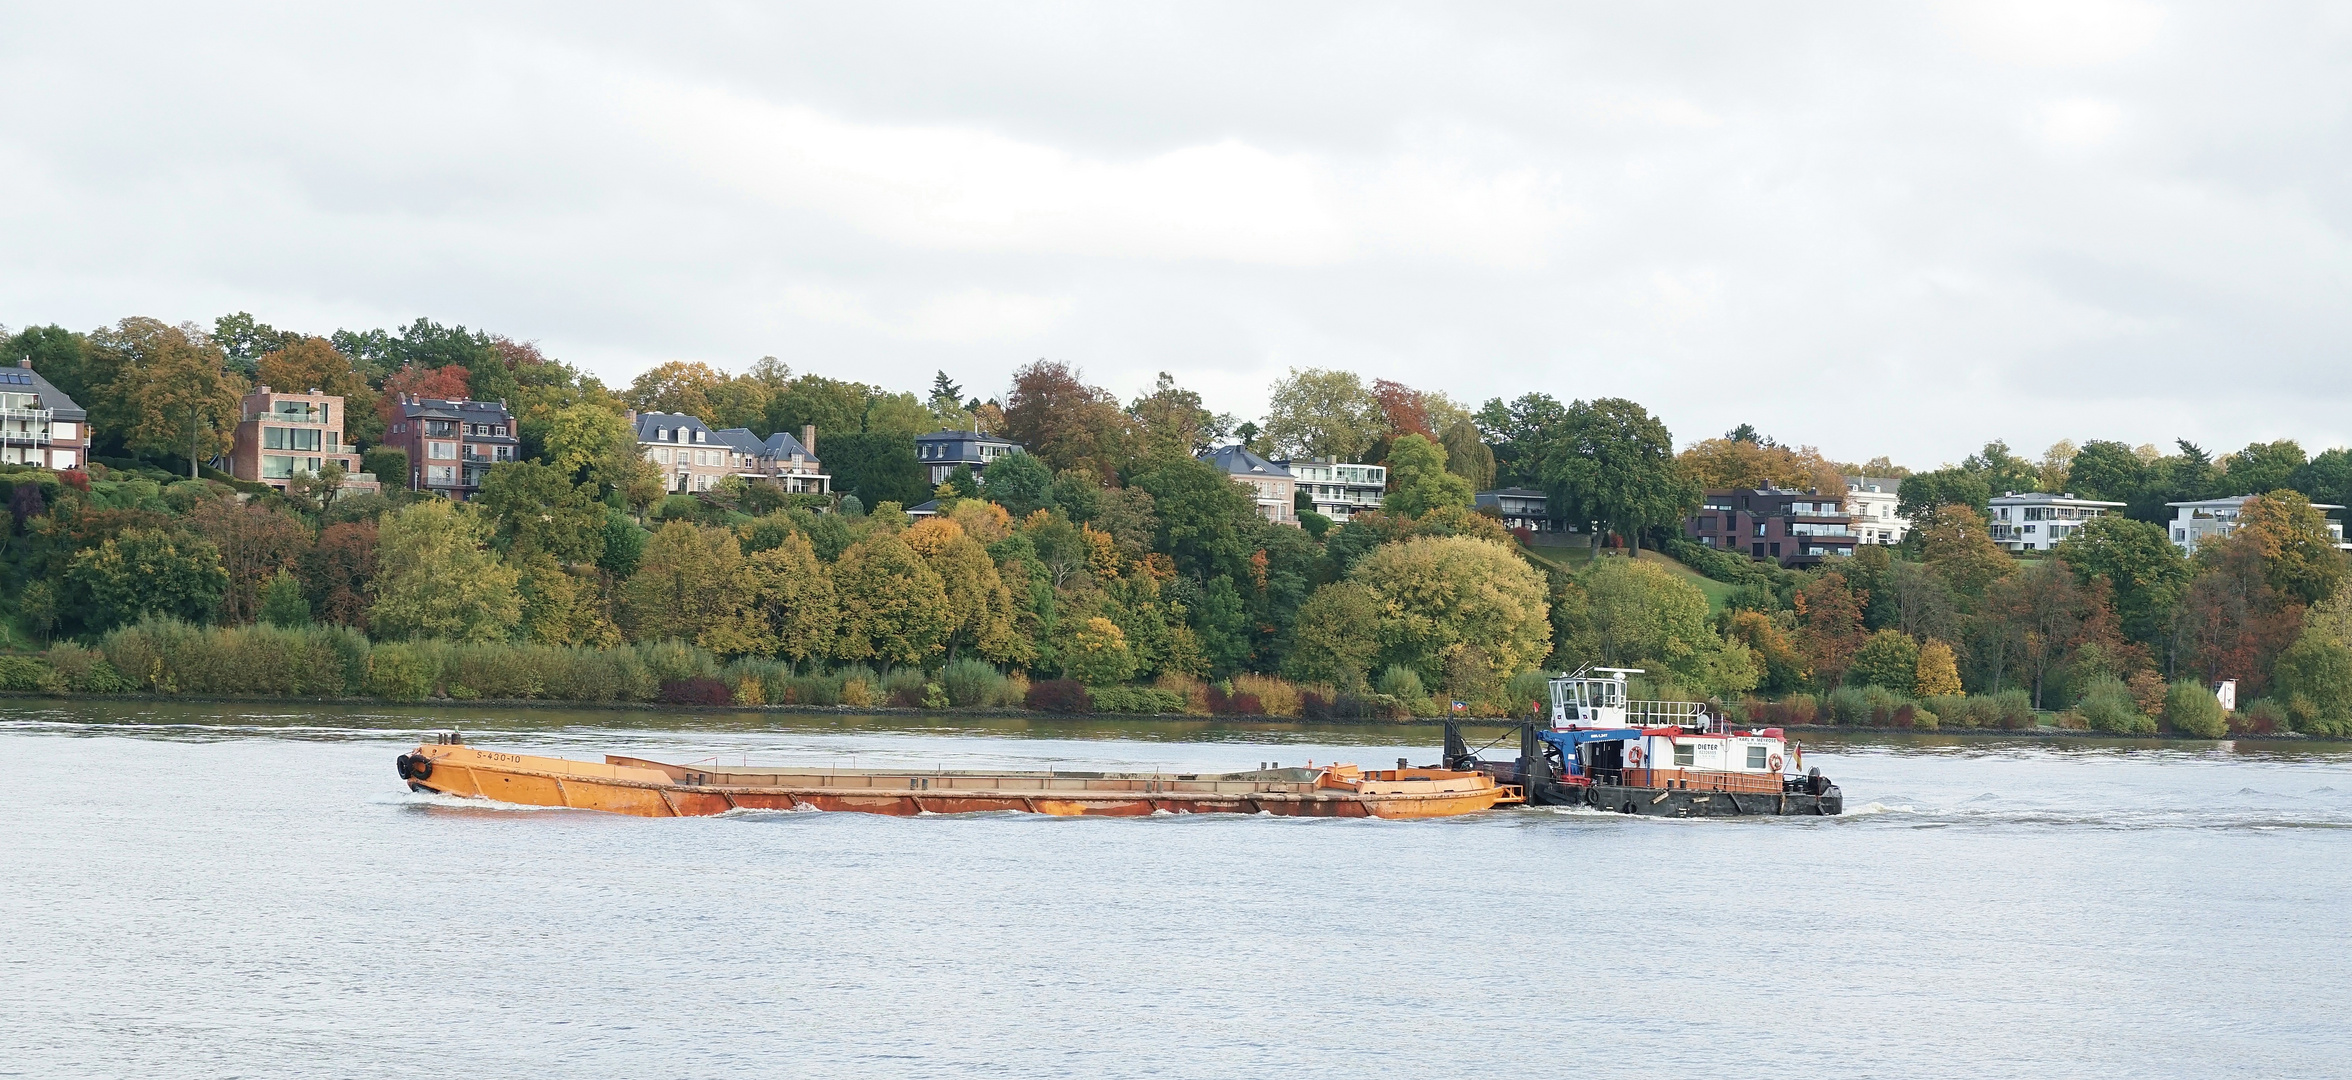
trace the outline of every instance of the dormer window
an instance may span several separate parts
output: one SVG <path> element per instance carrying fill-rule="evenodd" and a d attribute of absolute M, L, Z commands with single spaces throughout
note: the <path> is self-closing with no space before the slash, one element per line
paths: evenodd
<path fill-rule="evenodd" d="M 697 429 L 694 433 L 694 442 L 698 443 L 702 443 L 706 442 L 706 432 Z"/>
<path fill-rule="evenodd" d="M 670 441 L 670 433 L 669 429 L 663 428 L 657 428 L 656 437 L 656 441 Z"/>

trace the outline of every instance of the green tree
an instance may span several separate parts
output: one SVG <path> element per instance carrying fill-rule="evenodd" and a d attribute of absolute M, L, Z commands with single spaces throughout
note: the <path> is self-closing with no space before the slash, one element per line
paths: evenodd
<path fill-rule="evenodd" d="M 613 619 L 609 603 L 595 573 L 579 573 L 558 563 L 555 557 L 543 551 L 518 549 L 518 590 L 521 601 L 523 639 L 543 645 L 607 648 L 620 645 L 623 637 Z"/>
<path fill-rule="evenodd" d="M 1270 387 L 1268 410 L 1262 436 L 1280 457 L 1327 457 L 1342 461 L 1357 461 L 1388 429 L 1376 397 L 1355 373 L 1328 369 L 1293 369 Z"/>
<path fill-rule="evenodd" d="M 2297 730 L 2310 734 L 2334 736 L 2352 735 L 2352 650 L 2323 631 L 2307 629 L 2278 657 L 2274 677 L 2277 689 L 2286 700 Z"/>
<path fill-rule="evenodd" d="M 218 609 L 229 581 L 217 550 L 208 540 L 149 528 L 129 528 L 74 556 L 65 573 L 67 592 L 86 629 L 96 631 L 135 621 L 151 613 L 196 622 L 208 622 Z"/>
<path fill-rule="evenodd" d="M 2270 587 L 2308 606 L 2332 595 L 2345 578 L 2345 556 L 2337 550 L 2321 513 L 2298 493 L 2290 490 L 2276 490 L 2249 498 L 2240 509 L 2239 526 L 2231 539 L 2248 539 L 2259 551 Z"/>
<path fill-rule="evenodd" d="M 597 501 L 594 486 L 587 484 L 574 485 L 561 469 L 534 462 L 497 463 L 490 468 L 473 502 L 493 525 L 495 539 L 506 548 L 520 553 L 545 552 L 563 563 L 593 564 L 603 557 L 607 508 Z"/>
<path fill-rule="evenodd" d="M 1410 666 L 1433 682 L 1443 677 L 1447 658 L 1464 646 L 1476 645 L 1497 677 L 1506 678 L 1534 666 L 1550 653 L 1550 631 L 1544 578 L 1504 545 L 1462 537 L 1418 537 L 1380 548 L 1359 562 L 1349 579 L 1369 591 L 1381 609 L 1380 631 L 1384 661 Z"/>
<path fill-rule="evenodd" d="M 1898 487 L 1898 514 L 1915 519 L 1945 506 L 1961 506 L 1981 517 L 1986 514 L 1992 489 L 1983 477 L 1962 468 L 1947 468 L 1903 477 Z"/>
<path fill-rule="evenodd" d="M 829 465 L 833 462 L 832 440 L 840 436 L 866 433 L 867 400 L 873 390 L 863 384 L 804 374 L 770 400 L 767 426 L 770 431 L 781 430 L 797 434 L 805 426 L 815 426 L 820 437 L 821 456 Z"/>
<path fill-rule="evenodd" d="M 941 579 L 949 630 L 944 640 L 947 660 L 956 660 L 967 650 L 996 663 L 1013 663 L 1035 657 L 1035 650 L 1015 632 L 1016 606 L 988 552 L 952 520 L 934 517 L 915 524 L 901 538 Z"/>
<path fill-rule="evenodd" d="M 537 434 L 541 461 L 572 482 L 594 484 L 599 499 L 607 492 L 622 491 L 654 470 L 652 464 L 644 460 L 633 429 L 623 417 L 597 402 L 579 402 L 549 411 Z"/>
<path fill-rule="evenodd" d="M 1482 438 L 1492 449 L 1495 460 L 1495 483 L 1504 486 L 1540 487 L 1544 485 L 1543 464 L 1569 424 L 1568 408 L 1546 393 L 1528 393 L 1507 404 L 1499 398 L 1491 399 L 1472 416 Z"/>
<path fill-rule="evenodd" d="M 1159 522 L 1159 536 L 1154 548 L 1171 556 L 1180 571 L 1197 580 L 1238 572 L 1247 554 L 1240 537 L 1257 515 L 1250 497 L 1217 468 L 1194 458 L 1162 460 L 1156 467 L 1133 478 L 1132 485 L 1149 494 Z"/>
<path fill-rule="evenodd" d="M 2014 453 L 2005 441 L 1995 440 L 1986 444 L 1981 451 L 1963 460 L 1961 469 L 1985 482 L 1990 491 L 2001 493 L 2032 492 L 2040 487 L 2041 471 L 2036 464 Z"/>
<path fill-rule="evenodd" d="M 265 355 L 285 348 L 303 339 L 303 335 L 281 331 L 259 322 L 251 314 L 241 311 L 216 318 L 210 337 L 223 350 L 225 362 L 233 370 L 250 379 L 256 377 L 259 360 Z M 303 388 L 292 383 L 273 383 L 265 376 L 258 380 L 281 389 L 299 390 Z M 307 384 L 325 388 L 324 383 Z"/>
<path fill-rule="evenodd" d="M 1548 490 L 1571 520 L 1590 520 L 1627 539 L 1638 551 L 1642 532 L 1675 523 L 1697 506 L 1700 491 L 1676 466 L 1670 431 L 1637 403 L 1616 397 L 1573 404 L 1559 439 L 1550 448 L 1542 468 Z"/>
<path fill-rule="evenodd" d="M 1036 510 L 1053 508 L 1055 504 L 1053 493 L 1055 478 L 1043 462 L 1026 453 L 1015 453 L 1000 458 L 984 469 L 985 493 L 989 499 L 1001 505 L 1015 518 L 1021 518 Z"/>
<path fill-rule="evenodd" d="M 490 526 L 466 506 L 430 498 L 410 505 L 380 521 L 370 621 L 377 636 L 393 640 L 433 638 L 471 642 L 494 642 L 508 639 L 522 616 L 518 573 L 487 550 Z"/>
<path fill-rule="evenodd" d="M 943 581 L 899 536 L 874 532 L 845 551 L 834 567 L 834 582 L 842 613 L 837 656 L 851 660 L 876 659 L 887 665 L 924 663 L 941 650 L 952 629 Z"/>
<path fill-rule="evenodd" d="M 1439 507 L 1467 508 L 1472 503 L 1473 489 L 1469 481 L 1449 471 L 1444 448 L 1419 434 L 1406 434 L 1392 442 L 1388 457 L 1390 489 L 1383 499 L 1382 510 L 1410 517 L 1417 517 Z"/>
<path fill-rule="evenodd" d="M 2286 486 L 2307 495 L 2317 502 L 2352 507 L 2352 450 L 2338 448 L 2328 450 L 2312 458 Z"/>
<path fill-rule="evenodd" d="M 1904 695 L 1912 694 L 1919 681 L 1920 647 L 1910 636 L 1897 630 L 1887 629 L 1871 634 L 1856 653 L 1846 673 L 1847 681 L 1855 685 L 1882 687 Z"/>
<path fill-rule="evenodd" d="M 2088 520 L 2058 544 L 2054 552 L 2085 581 L 2094 576 L 2107 580 L 2124 632 L 2133 639 L 2153 645 L 2162 640 L 2195 572 L 2187 557 L 2170 540 L 2162 526 L 2111 515 Z"/>
<path fill-rule="evenodd" d="M 856 495 L 863 506 L 874 507 L 885 501 L 914 506 L 930 498 L 932 487 L 916 455 L 913 439 L 901 436 L 876 434 L 844 434 L 820 439 L 822 459 L 833 478 L 834 491 Z"/>
<path fill-rule="evenodd" d="M 1723 639 L 1712 629 L 1706 597 L 1694 587 L 1657 564 L 1637 559 L 1607 558 L 1596 560 L 1577 577 L 1584 600 L 1585 626 L 1576 628 L 1589 636 L 1596 659 L 1613 666 L 1639 667 L 1673 678 L 1684 690 L 1707 694 L 1739 692 L 1754 688 L 1759 675 L 1746 647 Z"/>
<path fill-rule="evenodd" d="M 2093 440 L 2082 445 L 2069 466 L 2070 489 L 2080 498 L 2130 503 L 2147 483 L 2148 466 L 2129 445 L 2117 441 Z"/>
<path fill-rule="evenodd" d="M 1382 607 L 1371 590 L 1356 582 L 1337 582 L 1316 590 L 1299 609 L 1284 666 L 1289 677 L 1306 683 L 1327 683 L 1344 692 L 1360 692 L 1374 664 L 1380 661 Z"/>
<path fill-rule="evenodd" d="M 1497 470 L 1496 454 L 1484 443 L 1474 420 L 1466 416 L 1456 416 L 1440 431 L 1439 440 L 1445 449 L 1446 469 L 1465 480 L 1474 492 L 1494 487 Z"/>
<path fill-rule="evenodd" d="M 1205 408 L 1200 393 L 1177 386 L 1170 374 L 1164 371 L 1159 374 L 1152 393 L 1137 397 L 1128 407 L 1128 415 L 1132 418 L 1138 445 L 1138 460 L 1146 463 L 1168 458 L 1190 456 L 1208 447 L 1212 441 L 1225 436 L 1232 425 L 1231 418 L 1214 415 Z"/>
<path fill-rule="evenodd" d="M 2296 441 L 2283 439 L 2267 443 L 2253 443 L 2225 459 L 2222 479 L 2223 495 L 2256 494 L 2288 488 L 2307 465 L 2305 452 Z"/>

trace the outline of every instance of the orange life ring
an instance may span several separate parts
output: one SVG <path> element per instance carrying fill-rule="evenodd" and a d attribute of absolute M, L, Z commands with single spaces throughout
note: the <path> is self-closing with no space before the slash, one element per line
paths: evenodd
<path fill-rule="evenodd" d="M 1771 756 L 1769 761 L 1770 769 L 1773 773 L 1778 773 L 1782 770 L 1783 760 L 1780 755 L 1775 754 Z"/>
<path fill-rule="evenodd" d="M 1641 748 L 1637 746 L 1632 748 L 1628 752 L 1628 761 L 1631 766 L 1638 767 L 1642 764 L 1643 758 L 1643 752 Z"/>

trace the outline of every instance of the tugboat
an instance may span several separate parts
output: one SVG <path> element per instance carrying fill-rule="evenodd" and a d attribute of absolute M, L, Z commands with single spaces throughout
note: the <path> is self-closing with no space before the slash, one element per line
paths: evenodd
<path fill-rule="evenodd" d="M 1456 724 L 1447 724 L 1445 763 L 1447 768 L 1482 771 L 1525 789 L 1528 804 L 1590 807 L 1628 814 L 1674 817 L 1781 815 L 1835 816 L 1843 812 L 1843 793 L 1817 769 L 1804 770 L 1801 748 L 1777 728 L 1737 730 L 1698 702 L 1636 701 L 1627 698 L 1627 677 L 1642 669 L 1586 667 L 1550 680 L 1550 722 L 1522 724 L 1518 761 L 1487 761 L 1467 749 Z"/>

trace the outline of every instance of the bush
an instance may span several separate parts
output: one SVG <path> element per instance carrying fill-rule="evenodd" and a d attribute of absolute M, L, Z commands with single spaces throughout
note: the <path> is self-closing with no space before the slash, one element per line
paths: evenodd
<path fill-rule="evenodd" d="M 1333 694 L 1319 688 L 1301 692 L 1301 714 L 1304 719 L 1341 721 L 1364 720 L 1409 720 L 1413 714 L 1398 699 L 1378 693 L 1365 695 Z"/>
<path fill-rule="evenodd" d="M 2191 680 L 2177 680 L 2168 687 L 2164 701 L 2164 723 L 2176 732 L 2200 738 L 2218 738 L 2227 734 L 2230 727 L 2226 713 L 2213 693 L 2198 682 Z"/>
<path fill-rule="evenodd" d="M 1770 702 L 1749 698 L 1743 703 L 1742 710 L 1752 725 L 1770 727 L 1791 727 L 1812 726 L 1820 721 L 1819 701 L 1812 696 L 1801 694 Z"/>
<path fill-rule="evenodd" d="M 844 681 L 839 675 L 819 673 L 794 677 L 789 680 L 780 699 L 783 703 L 818 706 L 837 706 L 842 704 Z"/>
<path fill-rule="evenodd" d="M 1901 630 L 1883 629 L 1871 635 L 1856 654 L 1846 676 L 1855 685 L 1879 687 L 1908 696 L 1917 686 L 1920 652 L 1917 642 Z"/>
<path fill-rule="evenodd" d="M 1504 693 L 1513 713 L 1533 707 L 1536 716 L 1548 717 L 1550 706 L 1550 674 L 1542 671 L 1529 671 L 1513 676 L 1506 684 Z"/>
<path fill-rule="evenodd" d="M 950 704 L 960 707 L 996 707 L 1004 704 L 1005 676 L 993 665 L 975 658 L 967 657 L 950 662 L 941 669 L 938 680 Z"/>
<path fill-rule="evenodd" d="M 1260 704 L 1260 710 L 1265 716 L 1296 717 L 1300 715 L 1301 701 L 1298 688 L 1288 681 L 1272 676 L 1249 674 L 1238 674 L 1231 679 L 1234 695 L 1254 697 Z"/>
<path fill-rule="evenodd" d="M 2244 734 L 2269 735 L 2290 729 L 2290 711 L 2274 699 L 2264 698 L 2253 702 L 2235 715 L 2224 726 L 2223 735 L 2233 731 Z"/>
<path fill-rule="evenodd" d="M 1384 669 L 1375 681 L 1374 688 L 1378 693 L 1396 699 L 1415 712 L 1430 712 L 1427 690 L 1417 671 L 1404 665 L 1392 664 Z"/>
<path fill-rule="evenodd" d="M 878 688 L 881 699 L 891 707 L 904 708 L 921 708 L 929 680 L 921 669 L 913 666 L 902 666 L 893 670 L 879 681 Z"/>
<path fill-rule="evenodd" d="M 1184 700 L 1180 696 L 1152 688 L 1123 686 L 1089 688 L 1086 690 L 1094 712 L 1146 715 L 1173 714 L 1183 712 Z"/>
<path fill-rule="evenodd" d="M 1163 672 L 1154 683 L 1155 688 L 1165 693 L 1172 694 L 1182 702 L 1182 711 L 1190 714 L 1205 715 L 1210 712 L 1208 705 L 1208 685 L 1198 678 L 1175 672 Z"/>
<path fill-rule="evenodd" d="M 0 657 L 0 690 L 25 693 L 60 693 L 64 687 L 55 670 L 45 661 L 38 656 L 9 655 Z"/>
<path fill-rule="evenodd" d="M 55 672 L 64 689 L 71 692 L 108 694 L 129 692 L 134 689 L 102 654 L 69 641 L 52 646 L 45 657 Z"/>
<path fill-rule="evenodd" d="M 120 677 L 134 688 L 165 694 L 300 696 L 338 696 L 350 693 L 364 681 L 369 648 L 363 635 L 344 627 L 281 628 L 263 625 L 206 629 L 173 619 L 150 616 L 131 626 L 117 628 L 102 638 L 98 646 Z"/>
<path fill-rule="evenodd" d="M 667 704 L 695 706 L 726 706 L 732 704 L 733 696 L 728 684 L 717 678 L 706 676 L 694 676 L 688 678 L 664 681 L 660 687 L 660 701 Z"/>
<path fill-rule="evenodd" d="M 1072 714 L 1092 711 L 1092 700 L 1087 688 L 1076 680 L 1068 679 L 1039 680 L 1029 687 L 1024 700 L 1026 707 L 1039 711 Z"/>
<path fill-rule="evenodd" d="M 419 645 L 397 643 L 378 646 L 371 651 L 365 689 L 369 695 L 393 701 L 418 701 L 428 697 L 436 686 L 438 670 Z"/>
<path fill-rule="evenodd" d="M 2137 701 L 2124 681 L 2111 675 L 2103 675 L 2088 680 L 2076 708 L 2090 730 L 2119 734 L 2153 734 L 2156 730 L 2156 721 L 2140 712 Z"/>
<path fill-rule="evenodd" d="M 2031 729 L 2038 726 L 2038 721 L 2028 693 L 2021 689 L 2010 689 L 1991 696 L 1989 700 L 1993 711 L 1993 717 L 1990 725 L 2009 730 L 2020 730 Z"/>
<path fill-rule="evenodd" d="M 876 699 L 874 682 L 868 679 L 844 677 L 841 682 L 840 704 L 852 708 L 864 709 L 874 707 Z"/>

